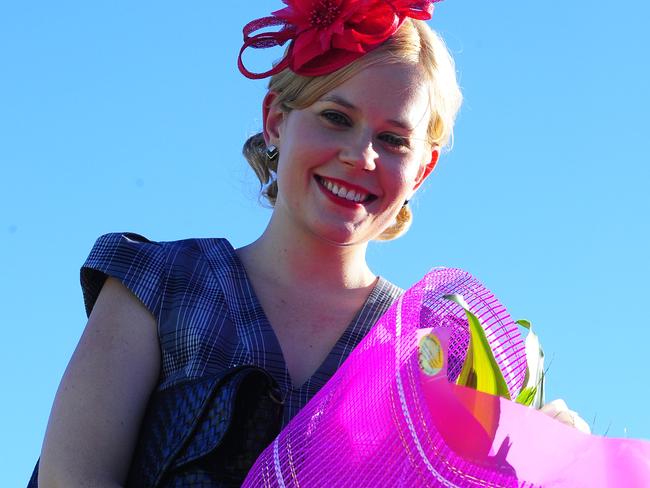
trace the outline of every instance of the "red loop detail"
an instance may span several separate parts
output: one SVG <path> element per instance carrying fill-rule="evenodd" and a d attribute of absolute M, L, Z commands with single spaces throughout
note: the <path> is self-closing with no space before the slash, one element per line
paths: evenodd
<path fill-rule="evenodd" d="M 259 79 L 271 76 L 287 68 L 300 75 L 313 76 L 329 74 L 346 65 L 378 46 L 395 33 L 407 17 L 419 20 L 429 20 L 432 16 L 434 3 L 441 0 L 368 0 L 364 1 L 328 0 L 283 0 L 287 7 L 268 16 L 251 21 L 243 28 L 244 42 L 238 57 L 238 69 L 248 78 Z M 257 49 L 284 45 L 288 41 L 292 41 L 283 59 L 271 69 L 262 73 L 251 73 L 244 65 L 242 59 L 243 52 L 249 47 Z M 257 31 L 272 26 L 281 26 L 280 30 L 251 35 Z"/>
<path fill-rule="evenodd" d="M 249 47 L 257 49 L 281 46 L 289 40 L 294 38 L 295 34 L 292 27 L 282 20 L 272 16 L 254 20 L 245 25 L 243 29 L 244 43 L 238 55 L 238 67 L 241 73 L 245 76 L 251 79 L 261 79 L 275 74 L 285 69 L 288 65 L 288 61 L 285 56 L 282 60 L 271 69 L 262 73 L 254 73 L 248 70 L 244 65 L 242 59 L 243 52 Z M 265 27 L 283 25 L 281 30 L 273 32 L 265 32 L 252 36 L 250 34 Z"/>

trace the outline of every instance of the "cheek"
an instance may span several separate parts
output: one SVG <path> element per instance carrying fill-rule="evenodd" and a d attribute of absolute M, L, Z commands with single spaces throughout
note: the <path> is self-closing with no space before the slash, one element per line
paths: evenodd
<path fill-rule="evenodd" d="M 316 114 L 305 112 L 291 121 L 291 139 L 301 148 L 301 152 L 308 153 L 320 153 L 329 157 L 335 151 L 348 143 L 349 131 L 337 129 L 329 126 Z"/>
<path fill-rule="evenodd" d="M 280 154 L 277 171 L 277 180 L 278 190 L 286 196 L 290 195 L 296 192 L 297 187 L 300 183 L 300 179 L 305 175 L 305 171 L 303 171 L 293 163 L 297 160 L 294 156 L 295 153 L 290 150 Z"/>
<path fill-rule="evenodd" d="M 341 135 L 327 131 L 314 129 L 315 128 L 304 127 L 303 130 L 296 132 L 296 149 L 299 148 L 300 154 L 309 155 L 309 160 L 314 161 L 326 159 L 330 159 L 340 145 L 341 143 Z"/>
<path fill-rule="evenodd" d="M 406 193 L 410 192 L 414 186 L 422 167 L 419 162 L 411 161 L 412 162 L 403 163 L 395 167 L 389 176 L 390 181 L 395 190 Z"/>
<path fill-rule="evenodd" d="M 425 148 L 420 148 L 413 156 L 405 172 L 406 177 L 411 190 L 414 185 L 420 181 L 427 169 L 427 165 L 431 162 L 432 155 L 429 149 Z"/>

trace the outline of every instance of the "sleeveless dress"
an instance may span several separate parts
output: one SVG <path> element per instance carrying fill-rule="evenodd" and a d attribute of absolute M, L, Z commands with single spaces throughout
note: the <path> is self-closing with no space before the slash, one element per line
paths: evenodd
<path fill-rule="evenodd" d="M 168 242 L 153 242 L 140 235 L 131 233 L 113 233 L 99 237 L 81 270 L 81 280 L 86 310 L 89 315 L 107 277 L 111 276 L 119 280 L 135 294 L 156 319 L 161 350 L 161 372 L 156 390 L 161 391 L 181 381 L 216 374 L 239 365 L 255 365 L 267 370 L 277 382 L 285 398 L 283 426 L 321 389 L 374 324 L 404 291 L 380 277 L 366 301 L 316 372 L 301 387 L 293 387 L 277 338 L 259 303 L 243 266 L 230 243 L 225 239 L 212 238 L 192 239 Z"/>

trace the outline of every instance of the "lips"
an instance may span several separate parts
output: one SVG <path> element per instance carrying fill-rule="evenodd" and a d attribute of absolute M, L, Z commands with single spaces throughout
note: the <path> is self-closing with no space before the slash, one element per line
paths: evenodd
<path fill-rule="evenodd" d="M 375 195 L 360 187 L 340 180 L 322 177 L 317 175 L 316 178 L 319 183 L 324 190 L 333 196 L 343 199 L 351 203 L 362 204 L 367 203 L 377 198 Z"/>

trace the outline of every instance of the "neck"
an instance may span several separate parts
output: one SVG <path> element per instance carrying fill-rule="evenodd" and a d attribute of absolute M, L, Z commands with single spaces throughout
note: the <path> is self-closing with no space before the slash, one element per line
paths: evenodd
<path fill-rule="evenodd" d="M 237 251 L 249 274 L 254 274 L 286 287 L 302 287 L 326 289 L 355 289 L 369 287 L 375 282 L 376 277 L 369 268 L 365 259 L 367 243 L 351 245 L 340 245 L 326 241 L 307 232 L 292 231 L 288 232 L 272 218 L 264 233 L 255 241 Z"/>

